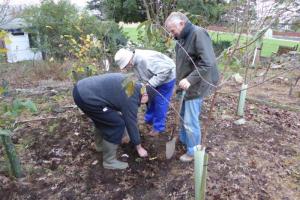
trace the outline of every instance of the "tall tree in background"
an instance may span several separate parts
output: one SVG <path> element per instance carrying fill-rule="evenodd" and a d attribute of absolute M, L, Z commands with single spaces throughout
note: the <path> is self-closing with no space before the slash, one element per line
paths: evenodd
<path fill-rule="evenodd" d="M 75 6 L 68 1 L 70 0 L 60 0 L 57 2 L 53 0 L 44 0 L 41 5 L 31 7 L 25 10 L 23 15 L 28 24 L 31 24 L 27 31 L 32 34 L 37 35 L 36 44 L 39 50 L 43 52 L 44 56 L 48 57 L 53 57 L 61 60 L 70 55 L 69 51 L 70 45 L 66 38 L 67 37 L 72 38 L 77 41 L 79 41 L 86 35 L 92 34 L 99 40 L 104 41 L 108 52 L 111 53 L 115 50 L 117 45 L 126 41 L 126 39 L 116 23 L 114 22 L 103 22 L 86 12 L 81 12 L 79 13 Z"/>
<path fill-rule="evenodd" d="M 245 15 L 247 15 L 250 22 L 256 19 L 257 19 L 256 6 L 256 0 L 246 0 L 248 1 L 240 0 L 234 0 L 229 3 L 224 10 L 224 12 L 221 17 L 220 23 L 224 26 L 230 27 L 231 28 L 233 32 L 238 32 L 240 28 L 241 22 L 244 21 Z"/>
<path fill-rule="evenodd" d="M 88 8 L 91 10 L 98 11 L 101 13 L 101 17 L 105 19 L 113 20 L 117 22 L 123 21 L 126 22 L 137 22 L 144 21 L 146 18 L 146 14 L 141 1 L 139 0 L 92 0 L 88 1 Z"/>
<path fill-rule="evenodd" d="M 39 50 L 41 50 L 45 59 L 45 56 L 60 58 L 63 59 L 63 52 L 68 52 L 67 47 L 65 50 L 65 46 L 60 45 L 65 43 L 61 35 L 79 35 L 79 31 L 74 28 L 74 24 L 79 20 L 78 11 L 75 6 L 66 0 L 61 0 L 56 3 L 52 0 L 43 0 L 40 6 L 33 6 L 25 10 L 23 15 L 28 24 L 32 25 L 28 30 L 31 34 L 39 36 L 39 42 L 36 41 Z"/>
<path fill-rule="evenodd" d="M 91 10 L 95 16 L 99 18 L 100 19 L 104 19 L 105 15 L 104 17 L 103 13 L 104 15 L 103 11 L 102 6 L 103 8 L 103 0 L 89 0 L 87 3 L 87 9 Z"/>
<path fill-rule="evenodd" d="M 192 15 L 197 16 L 197 20 L 198 24 L 204 25 L 213 24 L 217 23 L 220 19 L 220 16 L 224 13 L 224 9 L 226 4 L 221 0 L 178 0 L 177 2 L 176 9 L 180 9 L 185 11 Z"/>
<path fill-rule="evenodd" d="M 87 7 L 91 10 L 97 10 L 101 11 L 101 9 L 103 5 L 104 0 L 91 0 L 87 2 Z"/>
<path fill-rule="evenodd" d="M 9 6 L 10 0 L 2 0 L 4 1 L 0 2 L 0 25 L 2 25 L 8 22 L 9 18 Z"/>
<path fill-rule="evenodd" d="M 177 10 L 183 10 L 195 16 L 199 16 L 202 21 L 207 24 L 210 23 L 214 23 L 218 21 L 224 9 L 223 10 L 225 3 L 221 0 L 157 0 L 90 0 L 88 3 L 88 8 L 91 10 L 95 10 L 99 11 L 104 18 L 113 19 L 117 22 L 121 21 L 128 22 L 141 22 L 146 20 L 150 20 L 158 24 L 163 24 L 164 21 L 169 14 L 176 9 Z"/>
<path fill-rule="evenodd" d="M 176 6 L 177 2 L 177 0 L 142 0 L 144 8 L 146 12 L 147 16 L 147 20 L 150 20 L 154 22 L 162 25 L 164 22 L 167 16 L 173 11 Z"/>

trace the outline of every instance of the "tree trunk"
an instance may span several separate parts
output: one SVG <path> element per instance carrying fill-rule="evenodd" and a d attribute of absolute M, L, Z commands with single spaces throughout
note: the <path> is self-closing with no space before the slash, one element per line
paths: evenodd
<path fill-rule="evenodd" d="M 147 20 L 151 20 L 150 12 L 149 7 L 149 6 L 146 1 L 147 0 L 143 0 L 143 3 L 146 10 Z"/>

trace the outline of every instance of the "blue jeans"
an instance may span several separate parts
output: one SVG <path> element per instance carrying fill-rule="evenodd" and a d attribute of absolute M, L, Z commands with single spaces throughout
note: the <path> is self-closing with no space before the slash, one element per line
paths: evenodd
<path fill-rule="evenodd" d="M 201 98 L 198 98 L 190 100 L 185 100 L 183 103 L 182 108 L 180 114 L 184 121 L 184 127 L 181 122 L 179 135 L 180 137 L 179 138 L 182 143 L 186 145 L 187 153 L 188 155 L 193 156 L 194 154 L 194 148 L 195 146 L 200 144 L 201 142 L 201 129 L 199 121 L 199 116 L 201 113 L 201 109 L 203 101 L 203 99 Z"/>
<path fill-rule="evenodd" d="M 156 95 L 154 100 L 148 106 L 145 116 L 145 122 L 149 124 L 153 124 L 153 129 L 158 132 L 163 132 L 165 129 L 165 125 L 167 114 L 167 113 L 169 106 L 169 102 L 173 92 L 173 90 L 175 83 L 175 78 L 174 80 L 156 87 L 156 90 L 160 93 Z"/>

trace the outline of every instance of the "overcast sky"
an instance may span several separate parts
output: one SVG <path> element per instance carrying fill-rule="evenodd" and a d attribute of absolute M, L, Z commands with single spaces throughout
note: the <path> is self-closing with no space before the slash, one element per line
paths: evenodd
<path fill-rule="evenodd" d="M 10 5 L 28 5 L 39 4 L 40 2 L 40 0 L 10 0 Z M 82 7 L 86 6 L 86 4 L 87 0 L 70 0 L 70 2 L 77 5 L 78 6 Z M 7 0 L 0 0 L 0 3 L 5 1 Z"/>

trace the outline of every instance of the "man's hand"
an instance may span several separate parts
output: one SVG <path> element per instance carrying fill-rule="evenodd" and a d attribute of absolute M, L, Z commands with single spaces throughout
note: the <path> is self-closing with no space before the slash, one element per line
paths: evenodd
<path fill-rule="evenodd" d="M 140 144 L 136 146 L 136 149 L 140 157 L 147 157 L 148 155 L 147 151 L 140 145 L 142 144 Z"/>
<path fill-rule="evenodd" d="M 184 90 L 187 90 L 190 86 L 191 85 L 189 81 L 185 78 L 183 79 L 179 82 L 179 87 Z"/>

